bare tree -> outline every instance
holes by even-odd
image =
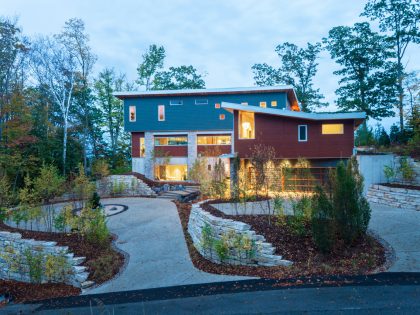
[[[33,42],[31,60],[33,72],[41,88],[45,90],[55,103],[59,107],[63,121],[63,150],[62,154],[63,164],[63,175],[66,171],[67,140],[69,120],[69,114],[71,109],[76,77],[77,63],[75,52],[68,47],[57,36],[53,37],[40,37]]]

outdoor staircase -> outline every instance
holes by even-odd
[[[188,201],[196,198],[200,193],[199,188],[196,186],[185,186],[185,190],[180,190],[166,191],[159,193],[158,198],[173,200],[184,201]]]

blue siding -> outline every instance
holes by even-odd
[[[216,109],[215,104],[223,101],[235,103],[247,102],[249,106],[259,106],[259,102],[264,101],[267,103],[267,107],[271,107],[271,101],[277,101],[277,108],[282,109],[286,107],[287,94],[282,91],[277,93],[260,93],[215,95],[179,96],[175,95],[171,96],[155,97],[141,97],[129,98],[124,100],[124,112],[125,130],[129,132],[138,131],[179,131],[226,130],[233,129],[233,115],[222,108]],[[129,112],[128,108],[133,105],[136,106],[136,122],[129,122]],[[158,121],[158,105],[165,105],[165,121]],[[204,105],[195,105],[195,99],[208,99],[208,104]],[[184,105],[170,105],[170,100],[182,100]],[[225,120],[218,119],[220,114],[225,114]]]

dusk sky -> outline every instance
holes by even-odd
[[[1,16],[17,17],[25,35],[30,35],[59,33],[68,18],[77,17],[83,19],[90,37],[92,49],[98,57],[95,72],[99,71],[105,67],[113,67],[119,72],[125,73],[130,80],[136,80],[136,69],[141,57],[149,45],[154,43],[165,47],[167,56],[165,66],[193,65],[202,73],[206,73],[205,80],[207,88],[253,86],[254,82],[251,68],[252,64],[265,62],[277,66],[280,60],[274,51],[277,44],[288,41],[303,47],[308,42],[320,41],[332,27],[340,25],[350,25],[366,19],[359,17],[367,0],[353,0],[349,1],[335,0],[254,1],[246,0],[229,1],[225,0],[194,1],[190,0],[168,1],[120,1],[74,0],[70,1],[44,0],[31,1],[19,0],[8,1],[0,0]],[[315,86],[319,88],[331,106],[326,110],[335,110],[334,102],[338,79],[332,72],[338,68],[326,52],[320,54],[318,74],[315,79]],[[420,70],[420,48],[412,45],[407,51],[404,61],[408,70]],[[388,128],[397,118],[383,120],[384,126]]]

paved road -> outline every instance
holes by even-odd
[[[376,286],[355,286],[283,289],[247,292],[227,293],[189,297],[150,299],[140,298],[141,292],[136,293],[138,297],[130,301],[118,300],[101,296],[91,296],[89,301],[79,304],[78,297],[69,304],[65,302],[66,307],[58,303],[52,310],[49,306],[33,305],[19,305],[5,309],[11,312],[22,310],[27,313],[40,307],[40,314],[172,314],[322,314],[420,314],[420,285],[396,285],[388,286],[378,285]]]
[[[85,294],[111,292],[161,287],[189,284],[238,280],[247,278],[236,276],[227,276],[210,274],[196,269],[191,262],[176,207],[173,203],[165,199],[143,198],[120,198],[116,199],[102,199],[101,203],[123,204],[129,206],[128,210],[109,218],[108,225],[111,232],[118,235],[117,246],[130,255],[127,267],[120,276],[96,288],[86,290]]]
[[[389,270],[390,271],[398,272],[403,271],[420,272],[420,211],[402,209],[390,207],[383,205],[375,204],[371,203],[372,214],[369,228],[375,232],[387,242],[391,245],[395,252],[396,260]]]

